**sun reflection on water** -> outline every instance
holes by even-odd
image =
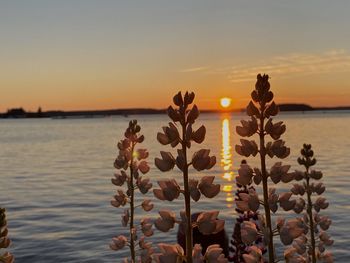
[[[224,184],[222,189],[226,194],[226,199],[227,205],[228,207],[232,207],[233,201],[234,200],[233,193],[233,174],[234,176],[232,169],[232,150],[230,138],[230,126],[229,118],[224,118],[222,121],[222,140],[221,161],[221,165],[223,169],[224,173],[223,172],[223,177],[227,182],[227,184]]]

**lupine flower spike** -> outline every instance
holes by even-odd
[[[129,237],[121,235],[114,237],[110,245],[110,249],[117,250],[129,246],[130,250],[131,262],[137,262],[148,263],[152,261],[153,250],[150,243],[145,241],[145,237],[153,236],[152,221],[148,218],[141,219],[139,229],[136,225],[134,220],[136,207],[148,211],[154,207],[150,200],[146,199],[139,205],[135,205],[135,190],[139,190],[142,194],[146,194],[150,190],[152,186],[148,178],[143,178],[141,174],[146,174],[150,169],[147,163],[148,152],[146,149],[136,148],[137,144],[143,143],[144,135],[139,135],[141,128],[135,120],[129,122],[129,126],[124,133],[125,138],[118,143],[118,149],[119,153],[113,165],[118,171],[112,179],[112,183],[118,187],[116,194],[111,202],[112,206],[117,207],[123,207],[128,205],[122,216],[122,224],[124,227],[129,226]],[[141,251],[138,262],[136,259],[136,243],[138,239],[138,245]],[[139,239],[137,233],[140,229],[144,236]],[[126,183],[127,189],[125,193],[121,187]],[[129,262],[127,258],[125,262]]]
[[[0,208],[0,249],[4,249],[9,247],[11,243],[10,239],[7,237],[8,233],[6,217],[5,210],[4,208]],[[14,256],[8,252],[1,252],[0,255],[0,262],[5,263],[13,263],[14,261]]]
[[[229,254],[229,261],[236,263],[244,262],[243,255],[245,254],[249,254],[249,251],[251,251],[249,242],[242,242],[241,232],[242,226],[246,224],[246,221],[255,223],[255,227],[249,223],[249,225],[253,227],[254,232],[259,232],[259,211],[254,212],[246,209],[242,210],[237,207],[236,210],[237,214],[238,214],[234,228],[234,229],[230,243]],[[239,196],[242,192],[247,194],[255,192],[255,188],[250,184],[243,186],[237,183],[236,197],[235,199],[236,203],[243,201]],[[253,245],[261,250],[260,254],[264,254],[266,251],[266,249],[261,236],[253,240]],[[241,164],[246,164],[246,160],[242,160]],[[245,239],[247,235],[244,235]],[[246,227],[245,231],[248,229]]]
[[[322,178],[322,172],[310,169],[316,164],[316,159],[313,157],[314,153],[309,144],[304,144],[301,153],[302,156],[298,158],[298,163],[306,168],[304,172],[296,171],[296,180],[302,181],[302,184],[294,184],[291,190],[294,195],[301,196],[297,201],[297,205],[294,210],[297,213],[305,212],[303,217],[301,219],[308,227],[307,232],[294,241],[291,248],[287,249],[285,252],[285,258],[287,262],[294,262],[298,259],[305,260],[299,262],[310,262],[315,263],[319,260],[323,260],[325,262],[333,262],[333,258],[331,253],[325,251],[325,246],[329,246],[333,244],[334,241],[330,239],[329,235],[325,232],[330,226],[332,221],[326,216],[319,215],[320,210],[326,209],[329,205],[325,198],[320,196],[325,192],[325,184],[315,182]],[[306,194],[306,200],[302,199]]]
[[[248,164],[241,164],[236,180],[239,185],[246,186],[252,183],[256,185],[262,185],[263,198],[261,199],[255,191],[249,190],[248,193],[239,193],[240,200],[236,202],[237,208],[243,211],[258,211],[261,204],[264,209],[264,216],[259,216],[260,225],[258,230],[254,222],[246,221],[242,224],[241,233],[242,241],[247,244],[252,244],[262,236],[264,241],[267,245],[268,251],[269,262],[276,262],[274,242],[274,236],[279,234],[283,244],[288,245],[305,231],[305,226],[298,220],[291,220],[287,222],[281,219],[273,226],[271,212],[276,213],[279,204],[286,211],[294,209],[296,205],[296,200],[290,200],[292,193],[288,192],[287,193],[277,194],[275,189],[269,185],[272,183],[277,184],[281,182],[288,183],[294,179],[294,173],[288,173],[290,165],[284,165],[280,162],[275,163],[268,172],[266,165],[266,157],[276,157],[281,159],[285,158],[289,155],[290,150],[280,138],[286,129],[285,125],[281,122],[274,123],[272,117],[278,115],[278,108],[273,99],[274,95],[270,90],[269,76],[258,74],[255,88],[251,94],[252,99],[247,107],[246,111],[251,119],[247,121],[241,121],[242,126],[236,128],[237,133],[243,137],[250,137],[257,134],[259,138],[258,144],[253,140],[240,139],[242,145],[236,145],[236,152],[241,155],[246,157],[259,155],[260,159],[260,168],[256,168],[252,169]],[[243,255],[245,262],[261,262],[262,258],[261,249],[253,245],[248,254]],[[266,142],[267,136],[271,137],[272,141]]]
[[[188,263],[213,262],[228,262],[221,253],[222,249],[214,246],[208,247],[207,251],[204,256],[201,253],[201,249],[198,244],[193,247],[192,240],[192,231],[193,227],[197,227],[202,234],[208,234],[220,232],[224,227],[224,221],[217,219],[219,212],[217,211],[204,212],[200,214],[195,222],[191,222],[191,197],[196,203],[202,195],[208,198],[213,198],[220,192],[220,184],[213,184],[214,176],[205,176],[199,180],[189,178],[189,167],[191,166],[198,171],[209,170],[215,165],[216,161],[215,156],[210,156],[210,149],[202,149],[195,152],[190,160],[188,160],[188,150],[194,142],[199,144],[203,142],[206,134],[206,128],[202,125],[198,129],[194,129],[194,124],[199,115],[199,111],[196,105],[191,108],[189,107],[193,102],[195,95],[187,92],[183,97],[180,91],[178,94],[174,96],[173,101],[176,107],[169,106],[167,113],[171,120],[169,126],[163,127],[163,132],[158,132],[157,137],[158,141],[163,145],[169,145],[173,148],[179,145],[176,157],[170,152],[160,151],[161,158],[156,158],[155,163],[156,167],[163,172],[172,170],[176,165],[178,169],[182,171],[184,188],[182,189],[175,179],[157,181],[161,189],[154,189],[154,195],[161,200],[173,201],[183,194],[185,199],[185,212],[181,212],[181,220],[177,219],[175,213],[167,210],[162,210],[159,212],[160,216],[155,222],[155,227],[161,231],[167,232],[177,223],[182,222],[186,230],[186,247],[185,251],[178,245],[171,245],[159,244],[162,253],[157,257],[158,262],[182,262],[183,260]]]

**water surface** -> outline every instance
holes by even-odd
[[[123,209],[112,208],[109,203],[115,189],[110,180],[114,172],[113,163],[117,153],[116,145],[131,118],[137,118],[142,126],[142,130],[146,138],[144,146],[149,149],[151,158],[151,170],[148,175],[154,183],[160,179],[172,177],[181,178],[177,171],[162,173],[155,168],[152,160],[159,155],[159,150],[170,150],[156,141],[155,134],[169,121],[165,115],[120,117],[96,119],[72,119],[58,120],[44,119],[0,120],[0,177],[1,183],[0,204],[7,208],[10,236],[13,242],[11,250],[16,257],[16,262],[95,262],[119,262],[121,257],[127,254],[127,250],[117,252],[109,250],[108,245],[112,236],[127,232],[120,224],[120,216]],[[302,143],[311,143],[318,159],[317,168],[323,171],[327,189],[325,195],[331,205],[324,213],[329,215],[334,220],[329,232],[336,241],[332,249],[337,262],[346,262],[350,254],[347,247],[350,241],[348,224],[350,213],[348,194],[350,168],[349,157],[350,112],[327,112],[323,113],[307,113],[281,114],[280,119],[284,120],[287,126],[287,133],[283,136],[291,150],[291,155],[285,162],[292,165],[293,169],[299,168],[296,162]],[[223,190],[215,200],[203,199],[193,205],[193,211],[220,209],[220,217],[226,219],[226,231],[232,233],[235,216],[233,198],[235,189],[234,178],[237,173],[237,168],[242,158],[234,152],[234,145],[240,142],[234,128],[245,115],[231,114],[202,114],[198,122],[207,125],[207,135],[203,147],[210,148],[217,157],[217,164],[212,170],[201,173],[192,171],[191,175],[198,178],[201,174],[215,175]],[[182,199],[175,202],[165,202],[155,201],[155,210],[149,214],[154,219],[157,215],[157,209],[168,208],[178,211],[182,210]],[[175,242],[175,230],[168,235],[156,231],[152,241],[156,242]],[[248,158],[248,162],[252,165],[258,164],[258,158]],[[268,164],[274,164],[275,159]],[[281,188],[290,187],[286,185]]]

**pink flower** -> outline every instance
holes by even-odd
[[[181,246],[177,244],[173,245],[166,244],[162,243],[158,244],[158,245],[161,251],[161,253],[155,257],[157,263],[178,263],[183,261],[184,257],[184,252]]]
[[[329,205],[329,204],[324,197],[318,197],[315,202],[314,204],[314,208],[318,213],[320,210],[321,209],[326,209]]]
[[[136,152],[137,159],[140,160],[148,158],[149,154],[147,150],[148,149],[137,149]]]
[[[113,250],[119,250],[123,248],[127,243],[127,238],[125,236],[121,235],[113,238],[112,237],[112,242],[110,244],[110,248]]]
[[[281,121],[274,124],[273,125],[272,120],[271,118],[266,122],[265,127],[265,129],[266,133],[270,135],[274,140],[278,140],[282,134],[286,131],[286,126],[282,124],[284,123]]]
[[[279,199],[280,206],[286,211],[292,210],[295,206],[296,204],[296,200],[290,200],[290,198],[292,195],[291,191],[286,193],[280,194]]]
[[[168,231],[172,228],[174,227],[175,221],[176,220],[175,213],[171,211],[167,210],[160,210],[159,212],[160,218],[159,218],[155,221],[155,225],[157,229],[163,232],[167,232]]]
[[[126,227],[129,221],[129,210],[127,209],[125,209],[123,214],[122,217],[122,226]]]
[[[241,225],[241,236],[243,243],[247,244],[251,244],[252,243],[257,239],[258,235],[258,231],[254,222],[248,221],[243,221],[243,223]]]
[[[240,209],[240,207],[246,209],[241,209],[242,211],[251,211],[249,210],[256,212],[259,208],[260,205],[258,195],[253,191],[248,194],[246,193],[240,193],[239,196],[242,200],[243,201],[236,201],[238,208]],[[247,210],[246,208],[247,208],[249,209]],[[245,203],[247,204],[242,204]]]
[[[176,181],[175,179],[169,179],[171,180],[158,181],[158,183],[161,188],[162,189],[155,189],[153,190],[154,194],[158,199],[163,200],[173,201],[175,199],[179,197],[180,191],[180,187]]]
[[[141,173],[145,174],[148,173],[149,169],[150,171],[150,168],[146,161],[142,161],[138,164],[138,168],[141,172]]]
[[[192,132],[191,137],[192,140],[199,144],[203,142],[205,138],[206,130],[205,125],[204,127],[203,125],[194,132]]]
[[[296,219],[292,219],[288,220],[286,224],[282,227],[279,229],[280,237],[281,240],[284,245],[289,245],[294,241],[292,240],[303,234],[305,230],[305,226],[302,221],[301,219],[297,218]]]
[[[310,175],[310,177],[316,180],[317,180],[321,179],[323,175],[321,171],[319,171],[311,170]]]
[[[148,237],[153,235],[152,224],[151,220],[149,219],[151,218],[142,218],[140,222],[141,226],[141,230],[144,235]]]
[[[118,194],[114,196],[114,200],[111,200],[111,205],[115,207],[124,206],[126,203],[128,199],[127,198],[127,197],[122,190],[117,190]]]
[[[255,246],[250,246],[248,249],[248,253],[250,254],[243,254],[243,258],[245,262],[246,263],[258,263],[263,262],[262,260],[262,256],[261,249]]]
[[[152,188],[152,183],[150,183],[150,179],[149,178],[143,179],[140,177],[138,178],[136,183],[139,189],[142,194],[146,194],[149,190],[150,189]]]
[[[294,195],[301,195],[301,196],[305,194],[305,187],[303,185],[297,184],[293,184],[293,188],[292,186],[291,191]]]
[[[331,224],[332,223],[332,219],[331,221],[327,216],[324,216],[320,217],[320,219],[318,223],[320,226],[322,230],[327,230]]]
[[[187,116],[187,122],[193,124],[198,117],[199,115],[199,111],[197,106],[195,104],[189,112]]]
[[[202,254],[202,248],[200,244],[195,244],[193,247],[192,255],[193,263],[204,263],[204,258]]]
[[[216,161],[216,157],[214,156],[209,156],[210,150],[208,149],[201,149],[193,154],[192,161],[193,169],[194,167],[197,171],[201,171],[206,169],[208,170],[212,168],[215,165]]]
[[[320,240],[325,244],[325,245],[330,246],[335,242],[329,238],[331,237],[326,233],[327,232],[321,231],[321,233],[319,235]]]
[[[286,143],[282,140],[278,140],[273,142],[268,142],[266,145],[266,151],[268,155],[272,158],[275,156],[282,159],[286,158],[290,153],[290,148],[289,148],[284,145]]]
[[[125,172],[125,170],[124,172],[122,169],[121,174],[114,174],[115,178],[112,178],[111,180],[114,185],[118,186],[122,186],[125,182],[127,178],[127,176]]]
[[[241,185],[245,186],[251,183],[251,180],[253,176],[253,171],[251,167],[249,165],[245,164],[241,164],[239,169],[238,170],[238,174],[239,174],[236,178],[237,183]]]
[[[251,141],[243,139],[240,139],[240,141],[242,145],[236,145],[235,148],[236,152],[241,155],[247,157],[251,156],[249,155],[256,156],[258,152],[258,147],[255,141],[251,140]]]
[[[163,172],[167,171],[172,170],[175,164],[175,160],[171,153],[170,152],[166,152],[162,151],[160,153],[162,157],[162,159],[158,158],[155,158],[155,164],[157,168]]]
[[[208,246],[208,247],[204,256],[204,257],[206,260],[206,262],[221,263],[227,263],[228,261],[222,252],[223,250],[219,245],[215,244]]]
[[[163,129],[164,133],[162,133],[158,132],[157,136],[157,140],[162,144],[164,145],[171,144],[172,147],[177,147],[175,146],[179,143],[180,139],[179,133],[176,127],[173,123],[169,123],[169,127],[163,127]]]
[[[214,234],[220,232],[224,227],[225,221],[223,220],[218,220],[217,217],[219,213],[219,211],[211,211],[207,212],[204,212],[199,215],[196,221],[196,223],[200,232],[205,235]]]
[[[201,194],[199,190],[198,189],[198,180],[193,179],[189,179],[189,188],[190,196],[191,196],[193,200],[197,202],[200,198]]]
[[[150,202],[152,201],[148,199],[145,199],[142,203],[141,205],[142,207],[145,211],[149,211],[153,209],[154,205]]]
[[[257,119],[254,117],[253,116],[251,121],[249,121],[241,120],[242,128],[241,126],[237,126],[236,129],[236,131],[240,136],[245,137],[249,137],[253,135],[257,132],[258,128]]]
[[[282,165],[282,163],[281,162],[277,162],[271,167],[270,172],[270,176],[272,181],[276,184],[280,182],[282,178],[286,177],[289,169],[290,169],[290,165]]]
[[[212,198],[216,196],[220,191],[220,185],[218,184],[213,184],[213,183],[215,176],[204,176],[203,178],[202,176],[201,182],[200,182],[198,187],[200,191],[204,196],[208,198]]]
[[[334,262],[333,258],[333,254],[332,256],[331,252],[327,252],[325,253],[321,256],[324,262],[327,263],[332,263]]]

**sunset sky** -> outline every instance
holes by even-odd
[[[321,0],[295,1],[285,0],[253,1],[249,0],[221,1],[204,0],[190,1],[141,0],[137,1],[87,0],[68,1],[32,0],[28,1],[4,1],[0,3],[0,111],[21,106],[28,110],[35,110],[40,106],[45,110],[61,109],[66,110],[123,108],[139,107],[164,108],[171,102],[171,96],[179,90],[188,90],[197,92],[197,103],[201,108],[214,109],[219,107],[219,97],[231,97],[234,109],[244,107],[254,85],[257,73],[266,73],[270,75],[272,88],[279,103],[295,102],[309,104],[313,106],[331,106],[350,105],[350,0]]]

